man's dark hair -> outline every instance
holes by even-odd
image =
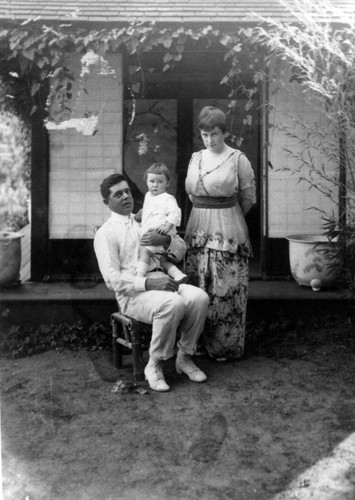
[[[100,186],[100,191],[103,198],[104,199],[105,199],[109,198],[110,192],[110,188],[114,185],[124,181],[128,182],[126,177],[123,174],[119,173],[114,173],[104,179]]]

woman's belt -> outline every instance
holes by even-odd
[[[194,208],[220,209],[234,207],[237,203],[237,196],[236,192],[233,196],[229,197],[221,197],[199,196],[192,196],[192,202]]]

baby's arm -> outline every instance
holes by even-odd
[[[175,226],[176,227],[180,226],[181,220],[181,210],[178,205],[176,200],[172,195],[167,199],[166,204],[166,221],[165,225],[170,224],[170,229],[174,227]]]
[[[142,215],[143,209],[141,209],[134,215],[134,219],[138,222],[141,223],[142,219]]]

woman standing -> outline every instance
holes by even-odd
[[[222,110],[211,106],[205,106],[201,111],[198,118],[198,127],[206,149],[192,154],[185,184],[187,193],[194,205],[186,228],[186,242],[188,246],[186,261],[186,272],[190,277],[190,282],[206,291],[210,298],[209,314],[202,339],[208,354],[218,360],[234,359],[242,357],[244,350],[245,326],[249,271],[248,260],[252,255],[247,226],[244,217],[256,202],[254,174],[248,159],[241,151],[230,147],[225,143],[226,131],[226,117]]]

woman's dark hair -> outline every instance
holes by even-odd
[[[109,176],[103,180],[100,186],[100,191],[103,198],[104,199],[105,199],[109,198],[110,192],[110,188],[114,185],[124,181],[128,182],[126,178],[123,174],[118,173],[114,173]]]
[[[224,133],[227,131],[226,116],[224,112],[220,109],[213,106],[205,106],[200,112],[198,116],[198,126],[199,130],[210,131],[217,127]]]
[[[144,181],[147,181],[147,178],[149,173],[158,174],[162,174],[166,176],[167,181],[170,181],[170,172],[168,168],[165,164],[161,163],[154,163],[144,172],[144,176],[143,177]]]

